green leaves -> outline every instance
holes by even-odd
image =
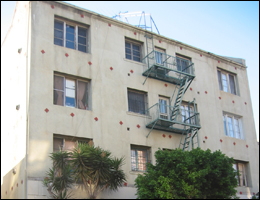
[[[165,151],[159,150],[155,152],[156,166],[150,165],[147,166],[147,173],[138,176],[135,181],[135,185],[137,188],[137,195],[138,199],[149,198],[147,199],[156,198],[162,199],[183,198],[235,198],[237,182],[235,177],[236,175],[232,167],[233,159],[226,156],[219,151],[211,152],[209,149],[205,151],[198,148],[191,151],[182,152],[184,151],[177,149],[170,151]]]

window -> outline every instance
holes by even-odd
[[[159,96],[159,104],[160,118],[168,120],[169,118],[169,98],[165,97]]]
[[[182,122],[195,125],[195,117],[193,117],[195,113],[194,111],[194,107],[193,105],[189,105],[185,103],[186,104],[182,104],[181,107],[180,111],[182,118]]]
[[[55,19],[54,22],[54,44],[61,46],[65,46],[65,47],[78,50],[78,51],[87,52],[87,36],[88,30],[86,27],[82,27],[72,22],[66,22],[62,20],[58,19]]]
[[[225,135],[231,137],[237,138],[239,139],[243,139],[242,128],[242,121],[240,117],[237,117],[233,115],[224,113],[223,116],[224,127]]]
[[[126,59],[128,59],[136,61],[141,62],[141,50],[142,44],[134,41],[129,40],[125,40],[125,53]]]
[[[163,49],[162,49],[155,47],[155,56],[156,62],[157,64],[166,66],[166,63],[164,62],[166,58],[165,50]]]
[[[128,89],[128,109],[131,113],[132,112],[143,114],[146,114],[146,109],[148,108],[147,99],[147,93],[134,90]]]
[[[131,170],[134,171],[146,171],[146,165],[149,161],[150,164],[150,147],[146,147],[142,146],[131,145]]]
[[[56,105],[60,105],[69,107],[73,107],[86,110],[89,109],[89,82],[85,80],[77,79],[72,77],[68,77],[61,75],[55,74],[54,77],[54,104]]]
[[[235,74],[233,74],[226,72],[222,70],[217,70],[219,86],[219,89],[225,92],[228,92],[235,95],[238,95],[237,80],[237,78]]]
[[[239,173],[239,176],[237,176],[238,184],[238,186],[248,186],[247,180],[246,169],[246,163],[239,162],[235,161],[237,162],[234,165],[233,163],[233,167],[235,170],[236,172],[238,169]]]
[[[75,148],[73,147],[77,147],[78,143],[87,143],[92,140],[85,138],[73,137],[58,135],[54,134],[53,139],[53,152],[56,152],[60,150],[65,151],[71,151]]]
[[[190,75],[191,71],[191,66],[190,68],[191,62],[191,58],[186,57],[178,54],[176,54],[177,70],[182,72],[189,73]]]

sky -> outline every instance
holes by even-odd
[[[120,13],[142,11],[146,13],[150,13],[161,35],[168,37],[198,48],[218,55],[245,59],[246,63],[250,90],[251,99],[253,106],[253,110],[257,136],[259,142],[259,1],[178,1],[133,1],[129,2],[121,1],[65,1],[74,5],[109,17],[113,17]],[[16,1],[1,1],[1,45],[11,25],[12,19],[14,12]],[[140,19],[138,16],[131,18],[127,18],[130,24],[138,24]],[[142,17],[141,24],[145,23]],[[146,25],[150,25],[148,21]]]

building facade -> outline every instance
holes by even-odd
[[[246,68],[245,60],[219,56],[174,40],[63,2],[17,2],[11,27],[2,46],[1,63],[6,73],[2,76],[3,84],[2,89],[3,99],[2,115],[5,119],[1,129],[1,198],[44,198],[48,196],[47,189],[42,184],[45,173],[52,165],[50,153],[59,149],[70,150],[79,142],[93,140],[94,145],[111,151],[113,156],[120,157],[125,156],[125,164],[123,168],[127,176],[127,181],[118,192],[103,192],[99,198],[135,198],[134,179],[146,170],[145,163],[150,162],[155,164],[154,152],[159,149],[191,148],[199,146],[203,149],[220,150],[237,162],[233,167],[243,173],[238,178],[237,196],[248,198],[259,191],[259,147],[256,140],[256,134]],[[82,190],[74,188],[74,198],[87,198]]]

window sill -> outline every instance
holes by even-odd
[[[78,52],[82,52],[81,53],[92,55],[91,54],[90,52],[86,52],[80,51],[79,50],[70,48],[63,46],[55,44],[53,45],[57,46],[62,47],[66,49],[66,50],[69,49],[74,50]]]
[[[237,138],[236,137],[232,137],[225,135],[226,138],[235,139],[245,141],[245,139]]]
[[[129,115],[131,115],[139,117],[147,118],[151,119],[152,117],[151,116],[138,113],[130,112],[131,111],[127,111],[125,112]]]
[[[141,174],[142,175],[146,172],[143,171],[129,171],[130,174],[135,175]]]
[[[136,64],[143,65],[144,67],[145,63],[140,62],[128,59],[124,58],[122,59],[125,61],[130,62]]]
[[[233,95],[239,97],[241,97],[239,95],[230,93],[231,92],[226,92],[222,90],[219,91],[226,94],[228,94]]]

